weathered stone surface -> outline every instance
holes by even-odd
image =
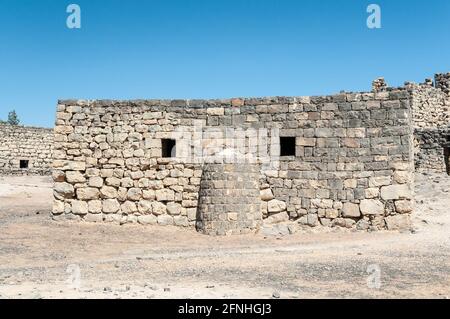
[[[408,183],[411,179],[411,173],[407,171],[395,171],[393,177],[395,182],[399,184],[404,184]]]
[[[99,190],[97,188],[93,188],[87,187],[85,188],[81,188],[77,189],[76,194],[77,194],[77,198],[81,200],[94,200],[99,198],[100,194]]]
[[[100,188],[102,187],[104,182],[102,178],[98,176],[94,176],[94,177],[89,178],[89,183],[87,184],[91,187]]]
[[[59,160],[54,160],[53,163],[53,167],[60,170],[65,171],[85,171],[86,167],[86,163],[84,162],[77,161]]]
[[[379,188],[369,188],[365,190],[365,198],[367,199],[371,199],[378,198],[380,193]]]
[[[167,213],[167,207],[163,203],[157,202],[152,202],[151,207],[152,205],[152,213],[156,215],[162,215]]]
[[[121,205],[121,209],[122,213],[127,214],[131,214],[135,212],[137,212],[137,208],[135,203],[130,201],[126,201]]]
[[[69,183],[83,183],[87,180],[86,179],[83,174],[77,171],[67,171],[66,174],[66,181]]]
[[[381,201],[372,199],[362,200],[360,206],[360,210],[363,215],[383,215],[384,213],[384,205]]]
[[[381,198],[384,200],[392,200],[405,199],[409,199],[412,197],[411,192],[409,185],[405,184],[401,184],[403,185],[395,185],[385,186],[381,188]]]
[[[325,212],[325,217],[328,219],[334,219],[338,217],[339,216],[339,212],[338,209],[326,209]]]
[[[309,214],[305,216],[307,217],[306,224],[313,227],[320,225],[319,224],[319,222],[318,215],[314,214]]]
[[[107,200],[103,200],[102,205],[103,203],[103,212],[108,214],[111,213],[115,213],[119,211],[120,210],[120,206],[119,202],[115,199],[105,199]]]
[[[122,218],[122,214],[105,214],[107,215],[103,215],[104,221],[110,223],[120,223]]]
[[[157,201],[174,201],[175,197],[174,195],[174,191],[169,189],[160,189],[155,191]]]
[[[197,209],[195,208],[187,208],[186,210],[187,216],[189,221],[195,221],[197,218]]]
[[[64,182],[62,183],[55,183],[54,186],[54,191],[63,198],[71,198],[75,195],[75,191],[73,185]]]
[[[106,178],[105,183],[106,185],[116,187],[120,187],[121,183],[121,180],[119,178],[113,177],[108,177],[110,178]]]
[[[350,217],[355,218],[360,217],[361,214],[360,209],[358,204],[348,203],[344,203],[343,207],[342,212],[343,217]]]
[[[142,196],[143,198],[148,200],[152,200],[156,199],[156,195],[154,190],[148,190],[144,189],[143,192]]]
[[[98,214],[102,212],[102,201],[100,200],[92,200],[88,202],[89,212],[94,214]]]
[[[134,201],[139,201],[142,197],[142,190],[139,188],[131,188],[128,190],[127,197],[128,199]]]
[[[332,221],[332,226],[335,227],[337,226],[345,228],[352,228],[356,223],[353,219],[345,218],[337,218]]]
[[[403,215],[399,215],[389,216],[385,218],[386,225],[389,231],[390,230],[407,230],[411,229],[411,223],[410,216],[407,214],[401,214]]]
[[[189,226],[189,222],[187,217],[185,216],[175,216],[173,217],[174,225],[177,226],[187,227]]]
[[[168,203],[166,207],[167,209],[168,214],[173,215],[180,215],[181,213],[181,208],[182,208],[180,204],[176,203]]]
[[[138,204],[138,211],[143,214],[147,214],[152,212],[152,201],[146,200],[140,200]]]
[[[152,215],[144,215],[142,216],[138,216],[138,223],[142,224],[143,225],[153,225],[157,224],[157,220],[156,216]]]
[[[84,201],[72,201],[71,205],[72,209],[72,213],[76,215],[86,215],[88,212],[88,203]]]
[[[275,198],[274,197],[274,196],[271,189],[267,188],[269,189],[260,190],[261,200],[265,201],[269,201]]]
[[[118,193],[116,188],[111,186],[103,186],[100,190],[100,192],[102,196],[102,198],[114,199],[118,197]]]
[[[273,224],[283,222],[285,222],[289,220],[289,216],[287,212],[283,212],[269,216],[267,219],[264,220],[264,224]]]
[[[286,210],[286,206],[287,207],[285,202],[275,199],[268,202],[268,212],[271,213],[278,213]]]
[[[377,177],[373,177],[369,178],[369,187],[379,187],[384,186],[391,185],[392,181],[392,177],[390,176],[381,176]]]
[[[65,206],[64,202],[56,200],[53,203],[53,214],[58,215],[64,213],[65,209]]]
[[[370,226],[370,223],[366,220],[362,219],[360,220],[356,223],[356,226],[359,231],[360,230],[368,230]]]
[[[207,110],[207,114],[209,115],[213,115],[218,116],[224,115],[224,108],[208,108]]]
[[[408,200],[397,200],[399,201],[395,201],[395,207],[397,212],[401,214],[405,214],[410,213],[413,211],[413,206],[412,201]]]
[[[158,224],[164,226],[173,225],[174,223],[174,218],[172,216],[168,215],[159,215],[157,218],[157,220]]]
[[[57,170],[53,170],[52,175],[53,180],[55,183],[64,182],[65,182],[65,173],[63,171]]]

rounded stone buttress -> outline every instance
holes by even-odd
[[[205,164],[200,187],[200,193],[198,211],[197,230],[205,234],[222,236],[226,235],[245,234],[258,230],[262,223],[262,220],[259,185],[259,178],[260,172],[259,165],[255,164],[241,163],[222,163],[220,164]]]

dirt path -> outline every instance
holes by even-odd
[[[277,239],[251,235],[226,238],[211,238],[191,231],[170,227],[147,227],[143,226],[53,222],[49,217],[52,193],[50,179],[40,177],[12,178],[0,177],[0,298],[269,298],[278,294],[283,298],[381,298],[449,298],[450,291],[450,177],[436,175],[417,175],[417,212],[414,218],[416,231],[412,233],[385,232],[373,233],[357,233],[338,229],[326,232],[311,231]]]

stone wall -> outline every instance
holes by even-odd
[[[448,172],[448,156],[447,154],[449,145],[448,134],[450,130],[450,73],[445,74],[436,74],[434,83],[430,78],[421,84],[415,84],[407,83],[406,87],[410,90],[412,97],[412,105],[414,132],[415,156],[415,166],[417,171],[424,172],[430,171],[441,172]]]
[[[435,77],[436,87],[440,89],[446,94],[449,96],[450,96],[450,73],[439,73],[441,74],[436,74]]]
[[[415,151],[415,167],[417,172],[428,172],[432,171],[437,172],[446,172],[450,174],[449,169],[450,130],[450,128],[423,128],[419,129],[415,129],[414,137]]]
[[[5,124],[0,124],[0,174],[7,175],[50,175],[51,173],[53,135],[53,131],[49,129],[19,126],[13,126]]]
[[[407,84],[407,88],[412,91],[412,97],[413,126],[417,128],[435,128],[447,126],[450,122],[450,101],[449,96],[440,89],[434,86],[432,81],[430,80],[422,84]]]
[[[406,221],[412,210],[413,151],[410,107],[411,93],[404,89],[390,89],[383,92],[367,93],[345,93],[333,96],[307,97],[287,97],[214,100],[66,101],[59,101],[55,131],[54,169],[55,199],[53,212],[56,219],[65,218],[90,221],[137,222],[144,224],[195,226],[199,217],[197,209],[204,166],[210,154],[214,154],[220,146],[241,145],[247,155],[257,155],[253,159],[261,168],[259,181],[261,213],[266,223],[290,220],[307,226],[340,226],[365,230],[394,229]],[[164,139],[176,140],[176,158],[164,158]],[[287,140],[293,141],[294,154],[282,155]],[[231,131],[235,132],[232,138],[226,135]]]

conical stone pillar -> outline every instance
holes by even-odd
[[[200,196],[199,200],[197,228],[199,232],[210,235],[217,235],[221,236],[226,235],[244,234],[258,230],[262,223],[262,219],[259,184],[260,169],[258,164],[239,163],[227,164],[222,163],[220,164],[205,164],[200,187]]]

